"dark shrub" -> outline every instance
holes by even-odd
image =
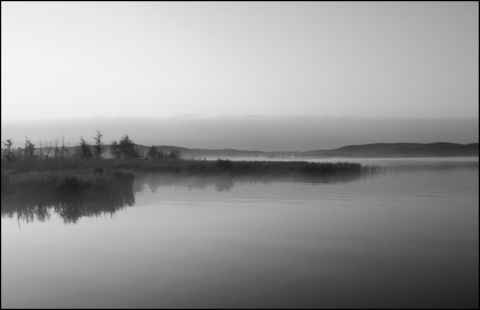
[[[80,180],[75,176],[67,176],[62,183],[60,187],[61,190],[68,192],[76,192],[80,190]]]

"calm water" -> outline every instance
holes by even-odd
[[[203,179],[170,179],[148,176],[136,179],[134,205],[104,211],[69,214],[67,210],[31,210],[22,214],[2,212],[1,307],[104,307],[244,308],[248,307],[303,308],[315,307],[332,308],[456,308],[479,308],[479,181],[478,158],[450,159],[348,160],[396,168],[376,176],[312,184],[277,180],[246,181]]]

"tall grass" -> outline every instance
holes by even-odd
[[[111,159],[95,160],[69,159],[31,160],[24,160],[11,163],[2,162],[2,172],[8,172],[57,171],[86,170],[104,171],[121,170],[130,170],[134,171],[168,173],[190,174],[213,175],[222,174],[237,175],[262,175],[267,174],[276,176],[296,174],[301,175],[331,175],[349,173],[359,174],[362,170],[362,166],[357,163],[342,162],[332,163],[315,163],[300,161],[291,162],[275,161],[233,161],[226,159],[219,159],[215,161],[197,160],[180,160],[164,158],[160,160],[144,160],[140,159],[118,160]]]
[[[74,193],[94,188],[107,190],[109,186],[117,184],[129,183],[133,182],[134,176],[132,172],[118,170],[108,171],[104,173],[95,173],[94,171],[85,169],[70,170],[46,171],[38,171],[22,172],[12,171],[1,174],[1,192],[2,196],[6,194],[14,194],[18,191],[22,191],[29,190],[33,192],[40,191],[54,191],[58,194],[67,194]]]

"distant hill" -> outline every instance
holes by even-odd
[[[382,143],[359,145],[351,145],[332,150],[318,150],[303,152],[301,156],[312,157],[436,157],[459,156],[479,156],[479,143],[463,144],[441,142],[437,143],[429,143],[425,144],[417,143]]]
[[[157,145],[156,147],[158,151],[168,152],[176,147],[181,152],[182,158],[188,159],[195,158],[218,158],[253,157],[276,158],[300,158],[304,157],[317,158],[344,157],[434,157],[461,156],[479,156],[479,143],[462,144],[439,142],[426,144],[418,143],[381,143],[358,145],[350,145],[331,150],[315,150],[303,152],[296,151],[276,152],[252,151],[246,150],[224,149],[193,149],[182,147]],[[136,145],[144,155],[148,152],[150,146]],[[65,150],[68,156],[73,156],[76,147],[66,147]],[[108,156],[110,149],[110,145],[104,145],[104,155]],[[49,156],[53,157],[53,150],[50,150]],[[42,148],[45,155],[46,149]]]
[[[331,150],[318,150],[303,152],[294,151],[288,152],[271,152],[225,149],[199,149],[177,148],[181,151],[183,158],[201,158],[205,157],[209,158],[222,157],[267,157],[271,158],[286,157],[437,157],[460,156],[479,156],[479,143],[462,144],[439,142],[437,143],[429,143],[425,144],[419,143],[382,143],[359,145],[351,145]],[[157,150],[167,151],[176,147],[170,146],[156,146]],[[148,146],[144,148],[145,152],[148,150]]]

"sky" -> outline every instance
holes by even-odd
[[[224,126],[215,127],[219,132],[228,129],[229,124],[222,121],[226,117],[245,119],[266,117],[281,122],[292,121],[286,126],[295,132],[297,117],[334,118],[340,123],[346,118],[362,121],[377,120],[381,132],[386,120],[398,120],[428,122],[456,121],[459,125],[478,121],[479,103],[479,3],[472,2],[1,2],[1,76],[2,140],[7,124],[36,120],[36,124],[80,118],[104,117],[111,122],[119,117],[136,118],[140,124],[143,117],[171,121],[188,118],[192,123],[207,119]],[[458,136],[472,126],[467,125],[451,136],[462,141],[478,138],[476,133]],[[451,138],[433,134],[424,140],[447,140]],[[22,135],[35,135],[35,129],[25,130]],[[249,121],[244,121],[240,127],[248,131]],[[420,132],[404,138],[415,140]]]

